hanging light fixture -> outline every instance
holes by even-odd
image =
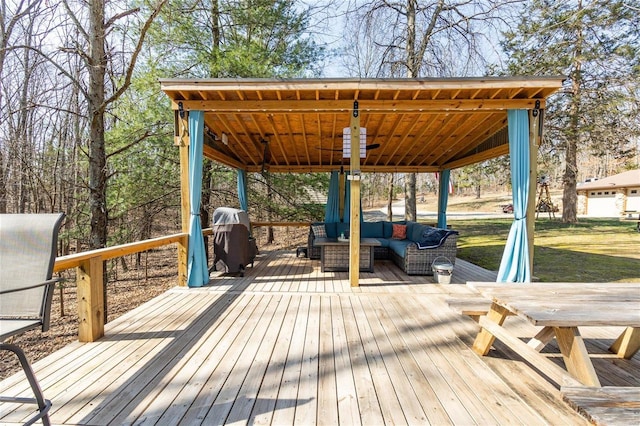
[[[343,129],[343,158],[351,158],[351,128],[347,127]],[[367,151],[366,142],[366,128],[360,127],[360,158],[366,158],[366,149]]]

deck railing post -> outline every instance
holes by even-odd
[[[190,205],[189,172],[189,150],[190,136],[188,132],[188,114],[186,114],[179,119],[178,124],[181,128],[177,132],[180,136],[177,142],[179,146],[181,199],[181,213],[182,233],[189,233]],[[178,242],[178,286],[187,286],[188,264],[188,249],[189,239],[187,235]]]
[[[178,267],[178,286],[187,286],[188,264],[188,244],[189,236],[187,235],[180,239],[177,243],[178,257],[177,255]]]
[[[99,256],[82,261],[76,270],[79,328],[79,335],[78,337],[80,342],[93,342],[104,336],[104,298],[103,291],[104,287],[103,276],[103,259]]]
[[[351,132],[350,177],[350,217],[349,238],[350,254],[349,279],[351,287],[359,287],[360,245],[360,163],[360,117],[358,109],[358,102],[354,100],[354,107],[350,121]]]

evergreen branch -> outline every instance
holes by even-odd
[[[151,135],[151,131],[150,130],[146,130],[144,134],[140,137],[125,146],[118,149],[113,152],[106,155],[107,159],[111,157],[119,154],[125,151],[146,139],[147,138]]]

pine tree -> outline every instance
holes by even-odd
[[[634,152],[628,148],[638,135],[637,114],[640,48],[638,11],[639,1],[582,0],[566,1],[534,0],[529,3],[516,28],[505,33],[504,49],[508,57],[508,73],[514,75],[564,75],[568,77],[563,92],[549,100],[545,118],[547,131],[542,144],[549,144],[564,157],[563,196],[563,222],[574,223],[577,219],[578,152],[587,149],[595,156],[613,152],[624,159],[632,158]]]

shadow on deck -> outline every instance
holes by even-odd
[[[321,273],[319,262],[295,257],[295,253],[277,251],[262,253],[244,277],[212,276],[210,285],[199,289],[174,288],[107,325],[105,338],[93,343],[76,342],[33,364],[46,397],[53,401],[51,416],[53,424],[184,424],[261,423],[278,424],[507,424],[579,424],[587,422],[562,401],[559,390],[498,342],[489,357],[480,358],[469,349],[477,330],[477,323],[448,309],[444,299],[472,293],[464,281],[495,281],[495,274],[458,259],[450,285],[434,284],[432,277],[407,276],[389,261],[375,262],[376,273],[361,273],[360,287],[351,289],[346,272]],[[606,350],[618,330],[593,329],[586,337],[596,356],[594,362],[606,385],[639,386],[640,364],[638,356],[628,361],[610,357]],[[26,407],[0,403],[0,423],[19,423],[29,414]],[[27,394],[27,384],[18,374],[0,382],[0,394]],[[513,327],[530,327],[515,319]]]

